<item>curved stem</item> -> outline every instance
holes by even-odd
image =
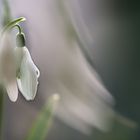
[[[11,28],[17,27],[19,31],[19,35],[20,33],[21,35],[22,31],[21,27],[17,24],[12,27]]]
[[[1,35],[2,35],[8,30],[12,28],[16,25],[17,25],[21,22],[25,21],[26,19],[23,17],[19,17],[21,18],[18,18],[15,20],[8,23],[3,29]]]

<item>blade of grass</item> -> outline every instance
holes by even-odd
[[[50,126],[50,125],[52,121],[54,111],[57,105],[58,99],[59,101],[59,95],[57,94],[52,95],[48,100],[47,103],[44,107],[42,111],[39,115],[39,116],[35,122],[32,129],[31,130],[29,134],[26,139],[27,140],[45,140],[46,137],[48,133]]]

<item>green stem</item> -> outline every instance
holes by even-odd
[[[21,27],[17,24],[15,25],[11,28],[17,27],[19,31],[19,34],[23,33],[22,32],[22,31]]]
[[[19,28],[18,24],[21,22],[25,21],[26,19],[23,17],[19,17],[21,18],[18,18],[10,22],[6,25],[2,31],[2,35],[8,30],[16,26]],[[21,31],[21,28],[18,30]]]
[[[3,25],[3,29],[1,33],[0,31],[0,36],[3,35],[4,32],[12,28],[14,27],[12,26],[17,26],[19,30],[20,33],[21,29],[18,25],[15,25],[25,20],[25,18],[21,17],[15,20],[11,21],[11,12],[8,0],[3,0],[3,11],[4,11],[2,19]],[[4,100],[5,90],[1,84],[0,86],[0,140],[3,140],[3,122],[4,106]]]
[[[39,115],[33,126],[33,127],[30,132],[26,139],[27,140],[45,140],[49,131],[52,121],[54,113],[55,110],[58,104],[59,98],[60,100],[59,94],[55,94],[51,96],[47,102],[47,103],[40,114]]]
[[[3,134],[2,135],[3,127],[3,115],[4,101],[4,93],[5,95],[4,90],[2,86],[0,86],[0,140],[2,140]]]
[[[4,10],[3,17],[3,26],[10,22],[11,20],[11,12],[8,0],[3,0],[3,12]]]

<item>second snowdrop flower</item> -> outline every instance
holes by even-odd
[[[15,102],[17,100],[18,94],[18,90],[16,80],[16,65],[15,58],[12,41],[11,36],[7,33],[6,33],[1,37],[0,44],[0,84],[4,86],[7,92],[9,97],[11,100],[11,101]]]

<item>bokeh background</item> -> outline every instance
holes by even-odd
[[[139,140],[140,138],[139,132],[140,116],[139,108],[140,108],[140,58],[140,26],[139,28],[140,22],[140,7],[139,2],[130,0],[55,0],[42,0],[38,1],[30,0],[9,0],[12,16],[15,18],[22,16],[26,17],[27,21],[21,24],[25,32],[26,36],[27,46],[35,62],[39,68],[41,73],[38,92],[34,101],[28,102],[20,95],[17,102],[13,103],[6,97],[4,124],[5,122],[4,134],[5,140],[17,140],[24,139],[47,99],[52,93],[64,91],[61,96],[64,101],[64,106],[60,108],[60,112],[54,118],[52,126],[46,139],[51,140],[103,140]],[[92,86],[97,94],[81,92],[86,89],[80,87],[85,82],[79,84],[80,81],[84,81],[83,76],[80,77],[79,71],[85,73],[84,69],[78,70],[85,67],[84,63],[80,65],[81,61],[86,61],[92,69],[95,80],[90,86]],[[75,102],[80,100],[87,105],[87,101],[91,111],[93,108],[93,113],[96,117],[94,110],[100,110],[98,116],[108,114],[111,116],[108,120],[102,120],[109,123],[110,127],[108,131],[103,131],[98,124],[99,123],[96,118],[94,122],[90,121],[89,115],[83,107],[82,104],[77,104]],[[0,0],[0,4],[1,18],[3,9],[2,0]],[[74,91],[73,88],[76,79],[78,88]],[[73,40],[77,42],[80,50],[74,49],[76,43]],[[69,106],[69,102],[72,107],[69,112],[66,106]],[[72,91],[70,92],[64,87],[67,85]],[[61,76],[63,76],[63,81],[58,85]],[[96,79],[100,84],[96,84]],[[65,92],[69,93],[67,97]],[[78,96],[74,94],[78,92]],[[105,109],[101,107],[105,105]],[[89,118],[89,122],[85,120]],[[103,94],[103,95],[98,96],[98,94]],[[78,58],[76,54],[78,51]],[[67,73],[66,71],[72,71]],[[71,78],[71,76],[76,78]],[[73,93],[71,97],[71,92]]]

